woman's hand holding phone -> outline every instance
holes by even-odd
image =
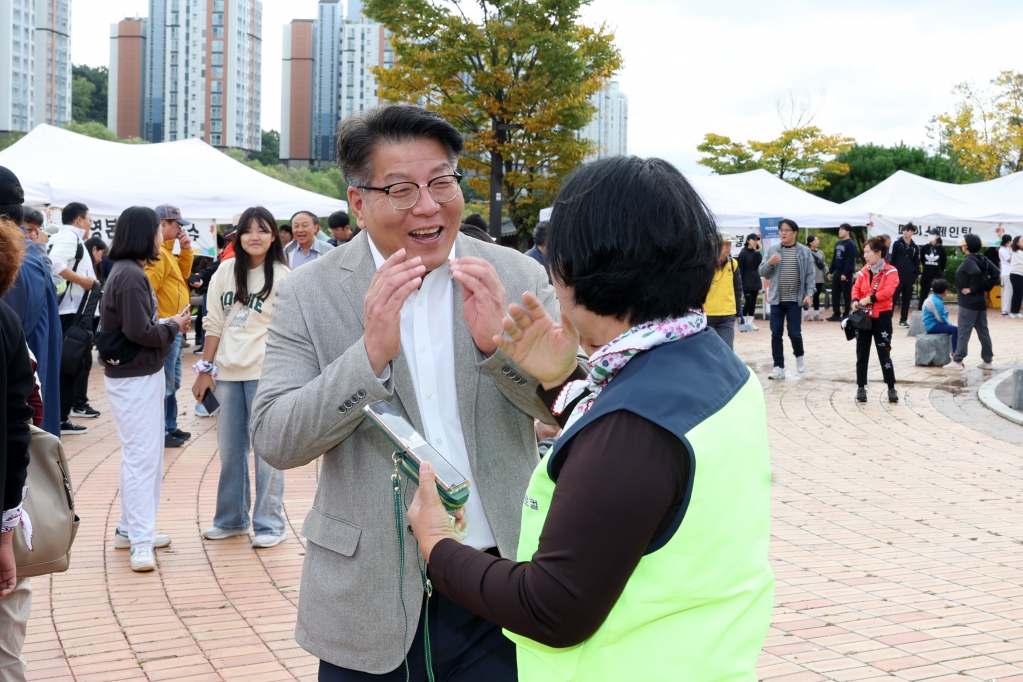
[[[186,306],[179,314],[173,317],[169,318],[169,320],[178,324],[179,328],[179,333],[184,333],[189,330],[191,322],[191,306]]]
[[[424,462],[420,467],[419,475],[420,479],[419,486],[407,513],[407,518],[424,557],[428,561],[433,548],[441,539],[450,538],[462,543],[466,526],[464,516],[464,507],[458,509],[452,514],[445,508],[438,493],[433,466],[428,462]]]
[[[192,393],[198,403],[202,401],[207,391],[216,389],[215,379],[208,373],[202,372],[197,375],[192,388]]]

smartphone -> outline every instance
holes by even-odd
[[[202,401],[201,401],[208,414],[212,416],[219,410],[221,406],[212,389],[208,389],[203,396]]]
[[[379,401],[363,407],[363,412],[388,438],[391,442],[409,458],[415,462],[417,468],[424,462],[429,462],[434,468],[437,484],[450,495],[469,487],[469,481],[418,433],[410,423],[402,417],[394,407],[385,401]]]

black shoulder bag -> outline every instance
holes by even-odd
[[[848,325],[858,330],[865,331],[871,330],[872,326],[872,317],[869,312],[860,307],[858,307],[851,312],[848,318]],[[872,294],[876,294],[878,288],[881,280],[885,272],[884,268],[880,272],[875,275],[874,280]]]
[[[87,324],[83,324],[84,315],[87,309],[95,311],[95,304],[88,306],[89,302],[93,297],[92,292],[86,290],[72,323],[64,334],[61,363],[61,374],[76,378],[81,375],[84,363],[87,356],[92,350],[94,336],[91,327],[91,321]]]

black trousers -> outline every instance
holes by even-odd
[[[929,296],[931,291],[931,286],[934,279],[941,278],[944,274],[935,268],[925,267],[920,282],[920,289],[918,301],[918,310],[922,310],[923,305]]]
[[[1023,300],[1023,275],[1010,274],[1010,280],[1012,288],[1012,294],[1010,308],[1010,312],[1014,314],[1019,314]]]
[[[424,682],[428,679],[426,674],[423,629],[424,618],[429,616],[429,624],[434,673],[438,682],[518,682],[515,645],[505,637],[498,626],[478,616],[435,591],[429,602],[429,615],[422,610],[414,639],[408,653],[409,679],[413,682]],[[406,674],[404,663],[393,671],[379,675],[342,668],[321,660],[318,673],[318,682],[405,682]],[[400,640],[389,644],[400,648],[402,644]]]
[[[78,377],[69,376],[63,373],[60,374],[60,397],[61,423],[69,419],[71,408],[76,407],[81,407],[88,403],[87,391],[89,376],[92,365],[92,355],[91,350],[86,356],[83,362],[83,370]],[[60,315],[62,337],[72,323],[76,315],[72,314]]]
[[[911,305],[911,299],[916,281],[916,277],[909,273],[904,278],[901,272],[899,285],[893,297],[893,306],[899,306],[900,296],[901,298],[900,323],[907,321],[909,312]]]
[[[856,366],[858,387],[865,387],[867,383],[867,376],[871,345],[876,347],[878,358],[881,365],[883,378],[889,388],[893,388],[896,382],[893,366],[890,355],[891,349],[893,311],[879,313],[879,317],[872,320],[872,328],[868,330],[857,330],[856,348],[857,360]]]
[[[813,311],[819,311],[820,307],[820,297],[824,294],[826,285],[823,283],[816,283],[816,287],[815,291],[813,295]]]
[[[756,304],[759,293],[759,290],[744,290],[743,292],[744,302],[742,312],[743,317],[751,317],[755,315]]]
[[[834,315],[843,318],[848,316],[851,311],[851,302],[852,282],[850,278],[844,281],[840,280],[840,275],[835,274],[832,283],[832,302]]]

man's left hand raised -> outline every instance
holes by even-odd
[[[453,259],[450,264],[450,270],[455,281],[462,285],[463,295],[463,313],[473,339],[477,347],[488,357],[498,349],[492,338],[503,333],[502,321],[505,315],[506,299],[505,290],[493,266],[485,259],[470,257]]]

